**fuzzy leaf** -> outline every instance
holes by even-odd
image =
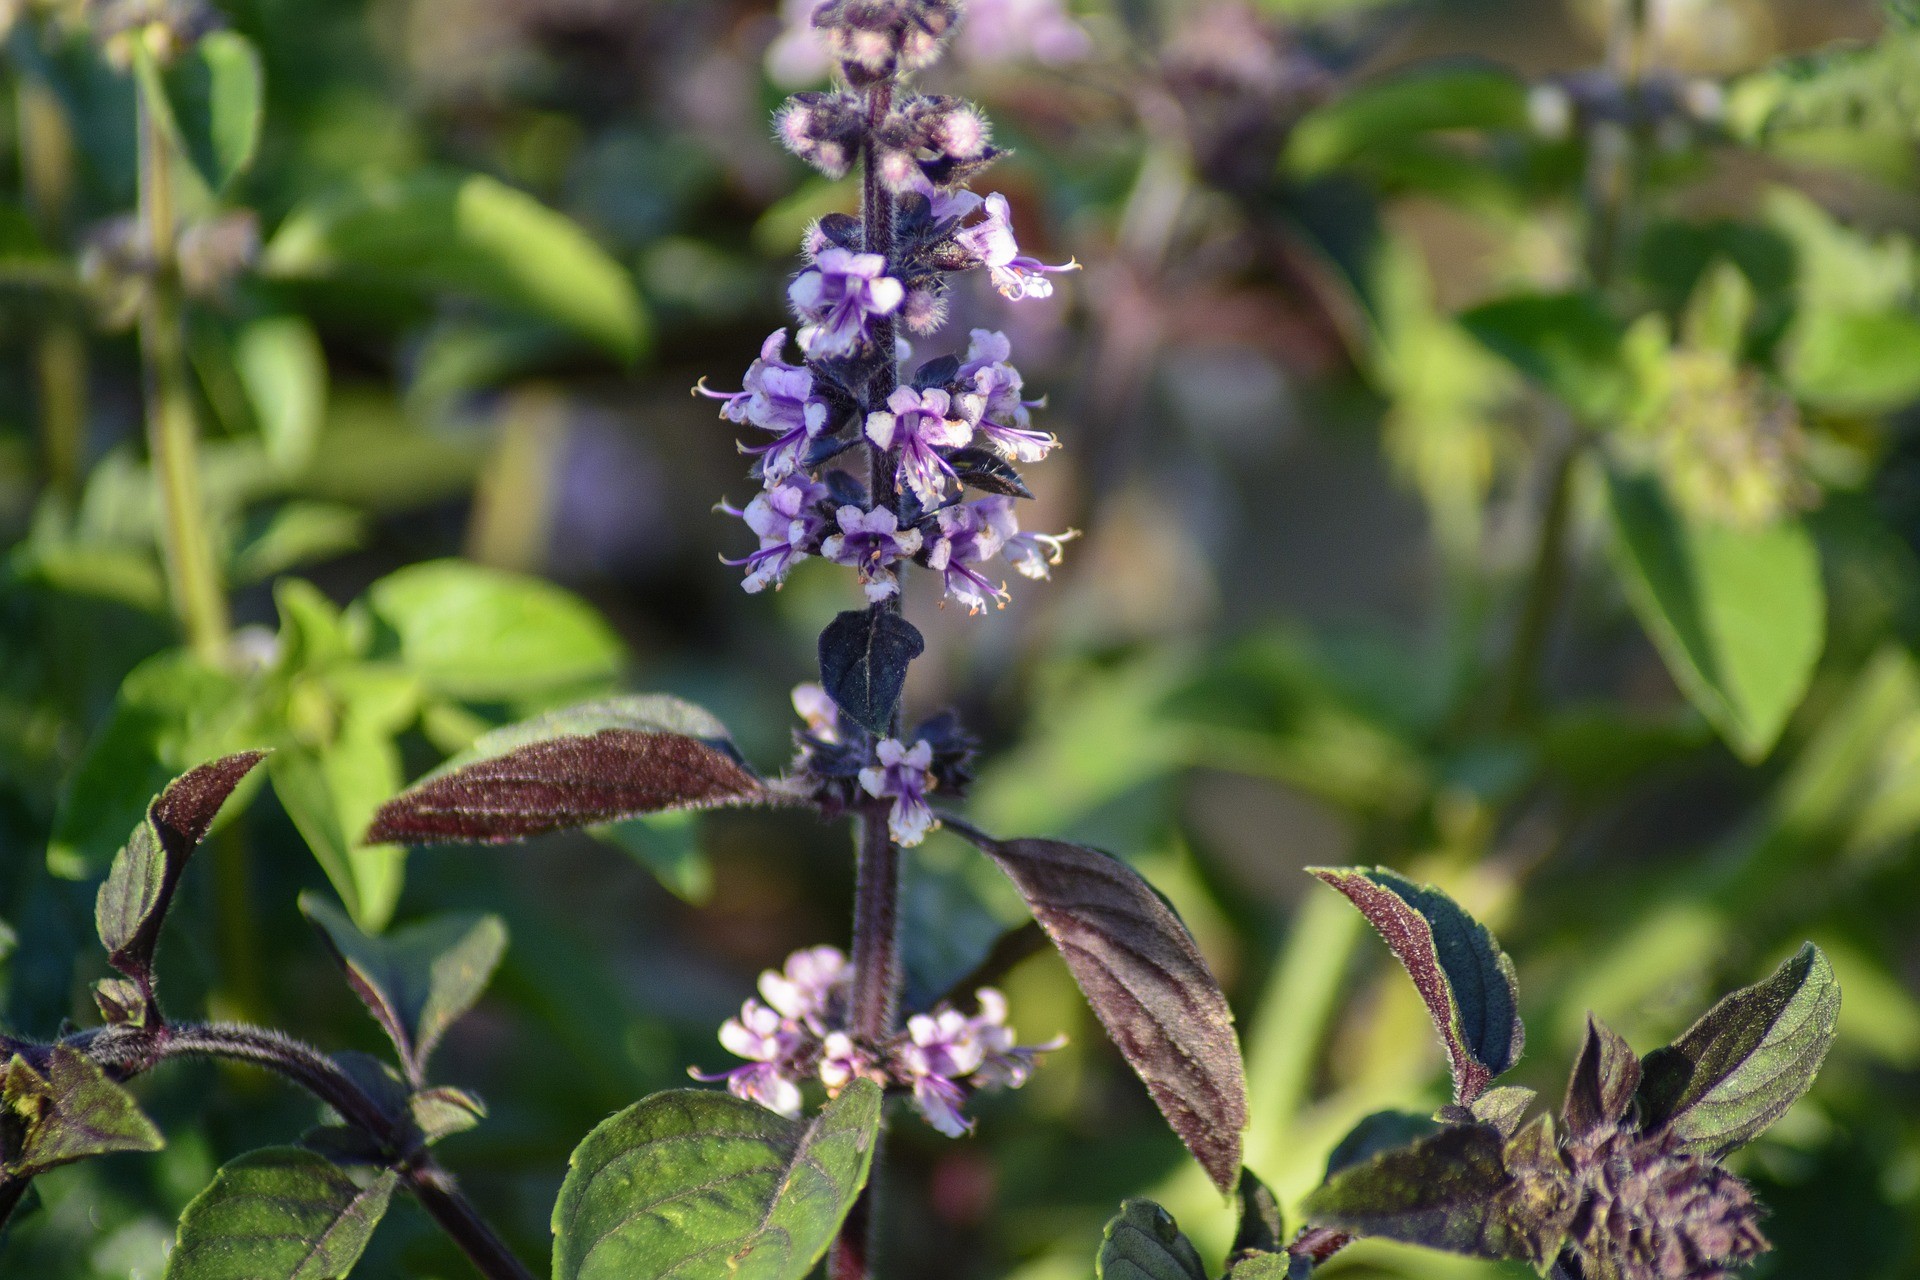
[[[423,922],[380,937],[367,937],[343,913],[311,891],[299,898],[300,910],[316,925],[353,988],[395,1044],[411,1079],[422,1079],[428,1059],[449,1027],[475,1005],[507,948],[507,929],[498,916],[449,916]]]
[[[398,1177],[393,1171],[382,1171],[363,1187],[319,1154],[301,1148],[283,1147],[252,1152],[224,1165],[209,1188],[188,1205],[180,1221],[177,1244],[169,1258],[163,1280],[341,1280],[350,1274],[386,1211]]]
[[[1827,957],[1810,942],[1763,982],[1726,996],[1673,1044],[1649,1054],[1643,1061],[1644,1077],[1638,1091],[1644,1130],[1672,1129],[1694,1152],[1725,1153],[1750,1141],[1780,1117],[1811,1086],[1832,1043],[1841,1001],[1841,992]]]
[[[1315,1270],[1310,1258],[1293,1256],[1284,1252],[1252,1254],[1234,1264],[1228,1274],[1228,1280],[1309,1280]]]
[[[1563,1104],[1562,1117],[1570,1132],[1579,1137],[1621,1121],[1633,1103],[1642,1075],[1641,1063],[1624,1039],[1589,1014],[1583,1043],[1577,1055]]]
[[[840,613],[820,635],[819,657],[823,686],[836,703],[850,718],[873,733],[884,736],[892,732],[892,719],[903,689],[909,664],[924,652],[924,640],[919,631],[899,615],[883,607]]]
[[[868,1177],[879,1131],[882,1093],[877,1085],[856,1081],[810,1123],[789,1119],[724,1093],[682,1090],[655,1095],[602,1123],[577,1147],[553,1214],[555,1280],[802,1280],[823,1256]]]
[[[1524,1028],[1519,1017],[1514,967],[1490,932],[1439,890],[1415,883],[1387,869],[1312,869],[1311,873],[1348,897],[1376,928],[1406,968],[1440,1032],[1451,1063],[1457,1104],[1470,1106],[1496,1077],[1518,1060],[1524,1045]]]
[[[1471,1115],[1477,1121],[1491,1125],[1509,1137],[1516,1133],[1537,1096],[1534,1090],[1518,1086],[1502,1086],[1488,1089],[1471,1106]]]
[[[100,980],[94,987],[94,1000],[103,1020],[109,1026],[143,1027],[147,1025],[152,1011],[152,1003],[136,982],[124,978]]]
[[[248,751],[194,769],[168,786],[149,808],[148,815],[118,855],[96,898],[96,927],[112,966],[138,983],[149,983],[159,933],[190,855],[206,835],[224,803],[246,775],[264,758],[265,753]]]
[[[412,1096],[409,1103],[410,1114],[414,1124],[428,1144],[436,1143],[447,1137],[471,1130],[487,1117],[487,1109],[478,1097],[466,1091],[449,1087],[440,1087],[420,1091]]]
[[[1249,1169],[1242,1169],[1236,1195],[1239,1213],[1237,1230],[1230,1257],[1249,1253],[1273,1253],[1285,1248],[1284,1219],[1279,1205],[1271,1190]]]
[[[1382,1111],[1363,1117],[1329,1154],[1326,1177],[1330,1178],[1385,1151],[1402,1147],[1437,1132],[1441,1127],[1440,1123],[1425,1115],[1396,1111]]]
[[[1388,1150],[1332,1175],[1306,1202],[1305,1210],[1313,1224],[1477,1257],[1500,1258],[1520,1256],[1517,1241],[1498,1205],[1510,1188],[1500,1133],[1483,1125],[1451,1126],[1409,1145]]]
[[[121,1152],[155,1152],[165,1145],[160,1134],[126,1090],[108,1078],[94,1062],[62,1044],[51,1048],[44,1076],[18,1054],[11,1059],[0,1082],[5,1111],[0,1118],[0,1156],[7,1176],[24,1179],[86,1158]]]
[[[722,725],[707,712],[673,698],[652,695],[612,698],[553,713],[482,736],[472,749],[414,785],[378,810],[368,842],[428,842],[506,843],[549,832],[596,825],[656,812],[767,803],[776,798],[746,766]]]
[[[1151,1200],[1136,1199],[1125,1202],[1120,1211],[1106,1226],[1096,1264],[1098,1280],[1207,1280],[1207,1271],[1190,1241],[1182,1234],[1173,1216]]]
[[[1241,1172],[1242,1131],[1247,1123],[1246,1086],[1232,1010],[1181,920],[1159,895],[1126,864],[1093,848],[1044,839],[996,841],[958,822],[952,828],[976,844],[1005,870],[1062,956],[1112,1040],[1143,1082],[1173,1129],[1223,1192],[1230,1192]]]

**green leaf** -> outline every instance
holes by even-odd
[[[367,597],[377,619],[392,631],[400,660],[435,692],[476,701],[507,700],[569,689],[614,678],[628,659],[624,645],[599,614],[573,594],[540,579],[449,559],[410,566],[375,583]]]
[[[211,1186],[187,1206],[180,1221],[177,1244],[168,1259],[164,1280],[345,1280],[360,1258],[387,1209],[398,1179],[393,1171],[383,1171],[363,1186],[322,1156],[300,1148],[286,1147],[251,1152],[222,1167]]]
[[[1305,177],[1324,173],[1376,147],[1401,148],[1412,135],[1443,130],[1525,128],[1528,121],[1526,84],[1508,72],[1488,67],[1458,66],[1421,70],[1340,95],[1334,102],[1311,113],[1296,126],[1289,143],[1286,161],[1290,170]]]
[[[710,900],[713,888],[712,867],[700,844],[698,816],[691,812],[666,812],[592,829],[592,834],[625,851],[655,876],[662,886],[689,903],[701,906]]]
[[[362,838],[379,805],[399,788],[401,780],[399,752],[392,736],[356,716],[347,717],[336,740],[317,747],[290,747],[277,752],[268,768],[277,797],[354,918],[363,928],[378,931],[390,920],[404,885],[405,850],[397,845]]]
[[[863,1079],[852,1084],[811,1123],[789,1119],[721,1092],[673,1091],[652,1097],[602,1123],[575,1151],[553,1215],[555,1280],[735,1280],[803,1280],[825,1253],[869,1175],[879,1130],[882,1090]]]
[[[1460,323],[1476,338],[1564,403],[1582,421],[1592,425],[1608,425],[1626,409],[1635,389],[1622,353],[1623,329],[1595,295],[1582,292],[1515,296],[1484,304],[1460,315]]]
[[[595,826],[657,812],[770,803],[782,798],[747,769],[719,721],[704,710],[669,696],[644,695],[605,699],[562,710],[484,735],[471,750],[425,777],[380,809],[368,838],[419,844],[441,842],[505,843],[552,831]]]
[[[190,856],[207,835],[225,802],[265,756],[263,752],[233,755],[194,770],[170,784],[149,808],[148,814],[116,858],[96,897],[96,927],[111,965],[140,985],[143,995],[151,986],[153,957],[159,934]]]
[[[270,458],[285,474],[299,473],[312,459],[326,417],[328,372],[325,354],[311,324],[298,315],[282,315],[256,320],[241,330],[235,342],[234,360]]]
[[[1806,313],[1794,328],[1786,371],[1788,384],[1798,398],[1821,409],[1848,413],[1883,413],[1901,408],[1920,398],[1920,318],[1905,311],[1849,312],[1818,310]]]
[[[1193,1244],[1182,1234],[1174,1217],[1158,1204],[1144,1198],[1125,1201],[1118,1214],[1106,1226],[1096,1264],[1098,1280],[1207,1280],[1207,1272]]]
[[[199,40],[162,73],[144,53],[135,60],[140,89],[174,143],[189,160],[209,190],[218,195],[252,162],[258,148],[264,112],[264,80],[259,56],[249,39],[233,31],[216,31]]]
[[[1609,483],[1617,562],[1630,600],[1678,685],[1738,755],[1752,763],[1766,758],[1803,696],[1825,640],[1826,604],[1817,548],[1805,526],[1795,520],[1756,530],[1736,529],[1677,512],[1654,480],[1615,473]]]
[[[476,1127],[487,1115],[486,1106],[474,1095],[458,1088],[440,1087],[415,1092],[409,1100],[409,1111],[414,1124],[429,1145]]]
[[[1521,1086],[1500,1086],[1488,1090],[1471,1105],[1471,1114],[1475,1120],[1492,1126],[1510,1138],[1517,1132],[1537,1097],[1536,1091]]]
[[[450,916],[419,923],[380,937],[369,937],[324,899],[310,892],[300,895],[300,910],[317,926],[354,989],[389,1036],[416,1083],[422,1078],[428,1059],[449,1027],[475,1005],[500,962],[507,945],[507,929],[496,916]]]
[[[1496,1077],[1517,1061],[1524,1047],[1524,1027],[1519,1017],[1514,967],[1490,932],[1439,890],[1415,883],[1386,868],[1309,868],[1310,873],[1348,897],[1376,928],[1406,968],[1444,1041],[1452,1068],[1457,1105],[1471,1105]]]
[[[268,581],[303,565],[330,559],[361,548],[366,540],[368,522],[363,512],[341,504],[291,500],[260,519],[249,519],[248,537],[233,550],[232,578],[235,583],[251,584]]]
[[[11,1059],[0,1082],[0,1099],[4,1099],[6,1123],[0,1125],[0,1160],[8,1177],[24,1178],[91,1157],[123,1152],[155,1152],[165,1145],[159,1132],[124,1089],[109,1079],[95,1063],[62,1044],[50,1048],[44,1077],[18,1054]]]
[[[1840,989],[1827,957],[1810,942],[1765,981],[1725,997],[1673,1044],[1649,1054],[1643,1061],[1644,1078],[1637,1092],[1645,1131],[1672,1130],[1691,1150],[1721,1155],[1749,1142],[1782,1116],[1812,1084],[1832,1043],[1841,1001]]]
[[[283,277],[348,276],[392,286],[472,294],[501,306],[547,319],[629,362],[638,357],[648,341],[647,321],[630,274],[572,221],[517,190],[488,177],[431,175],[371,184],[332,195],[294,211],[268,245],[262,259],[263,271]]]

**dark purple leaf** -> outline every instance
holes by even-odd
[[[1363,1117],[1330,1153],[1326,1176],[1330,1179],[1345,1169],[1364,1162],[1385,1151],[1405,1146],[1440,1130],[1441,1124],[1429,1116],[1412,1112],[1382,1111]]]
[[[145,988],[151,981],[153,955],[162,926],[191,854],[206,836],[225,801],[265,756],[265,752],[249,752],[230,756],[195,769],[170,784],[149,808],[148,814],[116,858],[96,897],[96,927],[112,966]]]
[[[823,632],[818,645],[823,686],[842,711],[861,726],[880,736],[893,733],[892,722],[910,663],[924,652],[924,641],[918,630],[891,609],[877,607],[841,613]]]
[[[987,449],[972,447],[956,450],[947,457],[962,483],[981,491],[1001,496],[1029,499],[1034,495],[1016,468],[1003,457]]]
[[[507,843],[554,831],[586,827],[664,811],[733,807],[771,802],[778,798],[743,762],[718,721],[700,709],[666,696],[612,698],[554,713],[483,736],[473,750],[425,778],[380,808],[364,840],[368,843]]]
[[[1242,1131],[1247,1123],[1245,1081],[1232,1013],[1217,982],[1178,916],[1142,878],[1115,857],[1087,847],[1044,839],[996,841],[960,822],[948,824],[991,856],[1010,877],[1053,942],[1117,1047],[1144,1083],[1172,1127],[1223,1192],[1232,1190],[1241,1170]]]
[[[1625,1040],[1589,1014],[1585,1035],[1570,1078],[1561,1115],[1570,1132],[1580,1137],[1621,1121],[1633,1103],[1642,1076],[1641,1063]]]
[[[1242,1169],[1236,1193],[1239,1214],[1236,1236],[1228,1257],[1235,1258],[1252,1253],[1275,1253],[1283,1251],[1286,1245],[1283,1214],[1273,1193],[1250,1169]]]

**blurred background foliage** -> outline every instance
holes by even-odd
[[[1920,414],[1920,10],[1859,0],[973,0],[983,18],[936,80],[984,102],[1015,155],[994,173],[1042,255],[1086,264],[1055,301],[1013,311],[983,289],[956,298],[956,327],[1009,328],[1071,464],[1045,473],[1040,523],[1086,531],[1054,589],[977,620],[908,594],[931,645],[912,699],[959,707],[992,747],[973,809],[990,829],[1089,839],[1134,860],[1181,908],[1238,1005],[1254,1102],[1248,1162],[1289,1199],[1311,1188],[1344,1130],[1369,1111],[1441,1102],[1443,1063],[1416,997],[1347,906],[1299,873],[1311,863],[1382,862],[1445,885],[1498,930],[1518,963],[1532,1049],[1516,1078],[1551,1092],[1589,1008],[1647,1049],[1811,936],[1830,953],[1847,994],[1838,1048],[1810,1099],[1744,1157],[1779,1248],[1754,1274],[1892,1278],[1920,1273]],[[234,624],[181,647],[148,457],[137,319],[149,297],[126,247],[138,169],[134,76],[92,29],[114,6],[4,0],[6,94],[0,96],[0,800],[0,990],[9,1027],[44,1036],[85,1009],[93,885],[161,781],[216,753],[274,745],[270,779],[211,842],[164,955],[172,1004],[275,1022],[332,1048],[376,1042],[294,905],[301,889],[330,890],[367,929],[457,908],[502,913],[513,939],[501,980],[441,1055],[445,1076],[487,1098],[493,1119],[445,1151],[526,1257],[538,1257],[568,1150],[606,1113],[724,1059],[712,1035],[762,969],[802,944],[844,942],[851,863],[843,833],[765,814],[650,821],[499,852],[365,848],[356,839],[379,801],[493,724],[612,686],[676,692],[716,709],[765,768],[787,753],[788,699],[843,588],[804,565],[779,597],[747,599],[715,553],[739,542],[710,504],[742,497],[730,434],[688,387],[731,384],[772,327],[808,220],[856,200],[783,156],[766,123],[784,93],[824,78],[794,15],[751,0],[227,0],[230,31],[167,73],[179,145],[179,394],[201,435],[198,508]],[[1096,1029],[1056,959],[1034,959],[1009,980],[1022,1032],[1074,1043],[960,1144],[902,1124],[885,1213],[895,1275],[1044,1279],[1088,1276],[1100,1226],[1123,1195],[1151,1190],[1217,1257],[1229,1218]],[[252,1076],[206,1066],[142,1085],[170,1146],[51,1174],[0,1248],[7,1275],[157,1280],[178,1211],[227,1157],[304,1128],[311,1106]],[[911,990],[927,999],[969,968],[1022,909],[984,860],[940,837],[910,861]],[[464,1275],[416,1212],[396,1209],[361,1274]],[[1488,1277],[1500,1269],[1370,1245],[1341,1256],[1329,1276]],[[260,87],[258,149],[229,123]]]

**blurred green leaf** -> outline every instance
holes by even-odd
[[[459,561],[445,560],[410,566],[374,584],[367,597],[375,616],[393,632],[400,661],[433,691],[471,700],[498,700],[531,697],[608,680],[618,674],[627,657],[624,645],[600,616],[576,596],[545,581]]]
[[[1171,1214],[1151,1200],[1138,1199],[1125,1202],[1116,1216],[1107,1223],[1096,1262],[1096,1274],[1099,1280],[1209,1280],[1206,1269],[1192,1243],[1183,1235]]]
[[[420,176],[343,191],[294,211],[266,247],[261,268],[270,275],[289,278],[347,275],[434,292],[447,290],[472,294],[504,307],[545,317],[629,363],[640,355],[648,342],[648,323],[630,274],[570,219],[490,177]]]
[[[1608,425],[1628,406],[1634,389],[1622,354],[1623,328],[1596,295],[1584,292],[1515,296],[1479,305],[1458,317],[1466,330],[1562,402],[1585,424]]]
[[[405,849],[393,845],[365,842],[361,838],[381,805],[398,791],[403,783],[402,766],[392,727],[348,705],[334,740],[316,745],[295,744],[278,751],[268,765],[276,795],[359,925],[375,933],[384,928],[397,904],[404,881]]]
[[[684,811],[650,815],[593,829],[591,833],[626,852],[655,876],[664,887],[687,902],[699,905],[708,902],[713,892],[713,875],[711,866],[700,845],[698,816]]]
[[[236,32],[225,30],[208,34],[194,43],[162,73],[145,53],[135,60],[141,89],[161,123],[212,193],[222,193],[238,174],[250,166],[257,151],[263,122],[265,89],[260,57],[250,40]]]
[[[291,569],[338,556],[362,547],[367,535],[367,520],[361,512],[341,504],[293,500],[270,511],[234,550],[231,574],[233,582],[245,584],[267,581]]]
[[[300,316],[284,315],[254,321],[240,331],[234,343],[234,363],[253,409],[270,458],[285,473],[296,474],[310,463],[326,416],[328,370],[325,355],[313,326]]]
[[[713,1280],[745,1275],[760,1280],[803,1280],[823,1256],[869,1175],[880,1126],[881,1089],[867,1080],[855,1081],[811,1123],[790,1119],[721,1092],[675,1091],[651,1097],[601,1124],[575,1150],[553,1214],[555,1280]],[[671,1214],[649,1211],[667,1203],[676,1206]]]
[[[168,1261],[164,1280],[344,1280],[358,1262],[387,1208],[399,1176],[390,1170],[375,1174],[364,1186],[317,1153],[290,1147],[255,1151],[223,1166],[212,1185],[188,1206],[181,1218],[177,1243]]]
[[[1630,599],[1679,686],[1739,755],[1751,762],[1766,758],[1804,693],[1824,642],[1826,606],[1817,548],[1804,526],[1792,520],[1750,532],[1686,516],[1674,509],[1655,481],[1615,473],[1608,478],[1617,562]]]
[[[120,1152],[154,1152],[164,1147],[162,1136],[127,1092],[87,1058],[62,1044],[50,1049],[45,1077],[15,1054],[0,1078],[0,1094],[9,1120],[0,1144],[6,1174],[13,1177],[30,1177],[86,1158]]]
[[[1816,407],[1839,412],[1878,413],[1900,408],[1920,398],[1920,315],[1899,311],[1860,313],[1813,311],[1795,327],[1786,371],[1790,388],[1801,399]]]
[[[1335,168],[1376,146],[1401,146],[1413,135],[1438,131],[1472,129],[1523,129],[1527,124],[1527,84],[1509,72],[1491,67],[1455,66],[1419,70],[1344,94],[1299,122],[1290,139],[1286,158],[1289,169],[1302,176],[1318,175]]]

